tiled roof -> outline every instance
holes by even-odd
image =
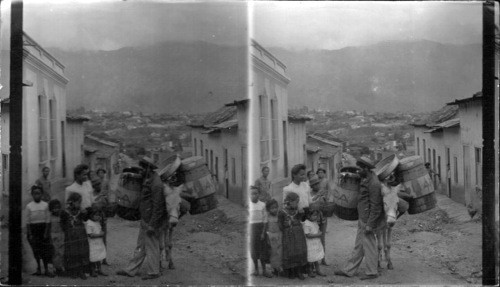
[[[426,118],[422,120],[416,122],[411,125],[416,126],[421,126],[425,127],[425,126],[429,127],[436,126],[436,125],[447,121],[456,118],[458,115],[458,106],[454,105],[447,105],[442,108],[432,113]]]
[[[459,118],[455,118],[441,123],[434,126],[432,126],[432,128],[428,130],[425,130],[424,133],[430,133],[439,132],[443,130],[445,128],[450,128],[458,126],[460,126],[460,120]]]
[[[236,117],[237,115],[237,108],[236,105],[224,106],[216,111],[209,114],[200,121],[192,123],[188,126],[202,128],[207,129],[202,133],[211,133],[216,131],[220,131],[222,129],[230,129],[238,127],[238,121]]]
[[[315,145],[310,144],[306,144],[306,151],[308,152],[315,153],[321,150],[321,148]]]
[[[333,136],[326,132],[316,132],[314,133],[310,135],[309,136],[313,137],[311,138],[322,139],[339,143],[343,143],[345,142],[344,140],[333,137]]]
[[[67,121],[89,121],[90,119],[89,117],[82,115],[67,115],[66,118]]]
[[[190,126],[201,127],[206,127],[215,125],[219,124],[228,120],[231,120],[235,118],[237,113],[237,107],[235,106],[223,106],[217,110],[211,113],[210,113],[201,120],[198,122],[194,122],[190,124]]]
[[[458,100],[456,100],[453,102],[447,103],[447,105],[456,105],[464,103],[471,102],[477,100],[482,100],[482,91],[475,93],[472,97]]]
[[[312,117],[307,115],[304,115],[289,111],[288,114],[288,120],[291,121],[308,121],[312,120]]]
[[[113,147],[119,147],[119,144],[109,141],[102,139],[91,135],[87,135],[84,137],[93,140],[102,144],[107,145]]]
[[[250,101],[248,100],[250,99],[243,99],[241,100],[235,100],[234,102],[225,104],[225,106],[236,106],[240,105],[245,104]]]

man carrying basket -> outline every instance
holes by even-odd
[[[145,280],[157,278],[160,276],[160,236],[163,225],[167,217],[165,200],[163,194],[163,184],[158,173],[154,172],[157,167],[151,159],[145,156],[140,160],[139,164],[144,170],[144,176],[145,180],[142,188],[140,202],[140,209],[141,221],[139,234],[137,242],[137,246],[134,252],[134,257],[130,260],[128,265],[124,269],[117,272],[118,275],[133,277],[142,268],[144,271],[142,279]]]

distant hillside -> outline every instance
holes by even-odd
[[[290,107],[306,105],[313,108],[327,108],[333,110],[402,111],[434,111],[453,99],[470,97],[476,92],[481,90],[482,68],[482,44],[459,46],[426,41],[416,42],[388,42],[362,47],[350,47],[338,50],[321,50],[291,51],[279,48],[268,49],[287,65],[291,82],[288,90]]]
[[[287,65],[291,82],[288,89],[290,107],[308,106],[312,108],[327,108],[331,110],[406,111],[436,111],[446,103],[456,99],[469,97],[481,89],[482,61],[481,44],[458,46],[426,41],[411,42],[387,42],[369,46],[344,48],[339,50],[318,50],[292,51],[279,48],[268,49]],[[162,113],[203,113],[215,111],[225,103],[246,97],[247,79],[247,47],[220,46],[204,42],[186,43],[168,42],[144,48],[125,48],[114,51],[91,51],[69,52],[53,49],[47,49],[66,66],[66,75],[70,80],[67,91],[68,108],[104,108],[109,111],[128,110]]]
[[[147,112],[168,113],[185,112],[189,113],[208,112],[215,110],[224,104],[246,96],[247,76],[247,56],[246,47],[238,47],[220,46],[203,42],[189,43],[174,43],[168,42],[145,48],[125,48],[114,51],[90,51],[70,52],[53,49],[48,50],[66,66],[66,75],[70,80],[67,91],[68,108],[104,108],[109,111],[128,110]]]

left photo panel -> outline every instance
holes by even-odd
[[[0,23],[1,180],[0,282],[4,284],[47,285],[247,285],[247,212],[249,114],[248,110],[250,42],[248,26],[248,2],[189,2],[107,0],[99,1],[2,1]]]

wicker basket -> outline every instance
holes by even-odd
[[[335,204],[334,209],[334,211],[335,215],[341,219],[346,220],[354,221],[359,219],[359,216],[356,208],[348,208],[338,205]]]
[[[335,207],[335,203],[331,202],[329,202],[322,204],[320,207],[321,213],[322,211],[323,216],[327,217],[331,217],[333,216]]]
[[[432,192],[428,194],[411,200],[410,199],[408,213],[411,214],[416,214],[424,212],[431,209],[435,208],[437,200],[436,199],[435,192]]]
[[[378,177],[380,180],[384,180],[386,178],[398,167],[399,161],[395,153],[378,162],[375,166],[375,173]]]

